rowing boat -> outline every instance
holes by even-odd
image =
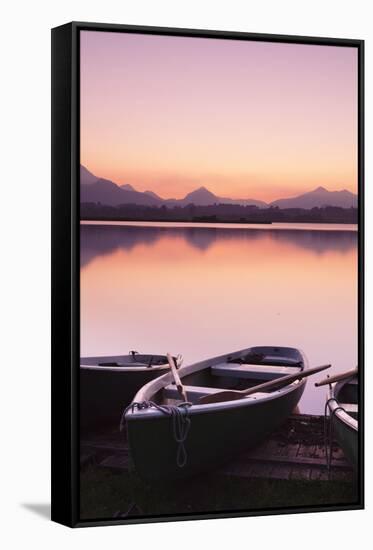
[[[169,369],[167,357],[162,355],[140,354],[133,351],[128,355],[85,357],[80,359],[80,424],[81,430],[100,430],[111,425],[118,428],[122,411],[132,400],[137,391],[148,382],[163,374]]]
[[[295,408],[305,388],[306,379],[298,379],[272,391],[258,391],[242,398],[221,402],[203,404],[199,401],[207,396],[226,390],[241,390],[303,371],[307,366],[307,360],[304,354],[295,348],[262,346],[249,348],[212,358],[182,368],[178,371],[189,403],[182,403],[177,386],[173,382],[173,376],[170,372],[150,382],[138,391],[130,407],[124,412],[132,460],[139,475],[146,480],[174,479],[187,477],[212,469],[229,460],[237,454],[258,444],[275,429],[282,424]]]
[[[335,436],[345,455],[354,468],[356,469],[358,465],[358,450],[359,446],[358,441],[358,381],[357,374],[356,374],[335,384],[331,385],[329,392],[328,406],[332,424],[332,432]]]

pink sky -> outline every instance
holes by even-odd
[[[81,162],[93,173],[121,184],[130,183],[141,191],[149,189],[166,198],[179,198],[203,184],[219,196],[271,200],[301,193],[322,185],[331,190],[347,189],[357,192],[357,48],[288,44],[86,31],[81,31]]]

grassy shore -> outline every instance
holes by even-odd
[[[339,505],[356,503],[358,498],[356,486],[352,482],[332,481],[319,481],[287,480],[229,477],[216,474],[195,478],[186,482],[156,487],[143,482],[133,473],[117,473],[91,466],[81,471],[81,519],[107,519],[115,517],[156,516],[163,515],[209,513],[250,510],[258,510],[288,507],[320,505]]]

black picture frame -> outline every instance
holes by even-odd
[[[94,23],[73,22],[52,29],[52,261],[52,469],[52,520],[72,527],[215,518],[360,509],[364,507],[364,167],[364,41],[360,40],[203,30]],[[78,406],[79,384],[79,329],[80,309],[79,268],[80,264],[79,223],[79,153],[80,136],[79,131],[79,32],[88,30],[175,36],[214,38],[226,40],[240,40],[355,47],[358,52],[358,280],[358,353],[360,380],[359,422],[360,462],[358,477],[359,500],[355,505],[320,506],[213,513],[120,519],[102,519],[81,521],[79,517],[79,447]]]

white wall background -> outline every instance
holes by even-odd
[[[367,511],[252,518],[71,530],[47,521],[50,485],[49,473],[50,465],[50,202],[50,28],[72,20],[106,22],[290,34],[358,38],[366,40],[366,121],[367,125],[366,158],[367,205],[371,204],[372,140],[372,65],[373,35],[371,2],[367,0],[314,0],[310,2],[299,0],[265,0],[253,2],[249,0],[191,0],[185,1],[151,0],[123,1],[107,0],[68,0],[52,2],[22,0],[2,4],[1,47],[1,182],[1,315],[1,434],[0,539],[4,548],[81,548],[148,546],[155,548],[175,546],[181,550],[196,544],[225,549],[237,543],[244,547],[279,545],[288,548],[323,548],[336,542],[355,547],[370,536],[372,468],[367,468]],[[372,461],[370,429],[371,407],[369,391],[367,397],[367,465]],[[371,238],[371,219],[367,214],[367,241]],[[35,513],[36,504],[44,514]],[[371,365],[367,364],[369,384]],[[368,256],[368,275],[371,270]]]

